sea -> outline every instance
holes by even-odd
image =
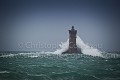
[[[93,56],[82,54],[53,54],[53,52],[31,52],[27,53],[27,52],[25,53],[1,53],[0,58],[0,80],[120,80],[120,55],[118,54],[117,54],[114,56],[113,56],[115,53],[104,53],[104,55],[107,54],[108,57],[105,58],[97,56]],[[112,55],[113,57],[111,57]]]
[[[67,42],[62,42],[59,46],[61,47],[55,51],[51,52],[50,51],[46,52],[42,51],[38,52],[21,52],[23,51],[15,52],[0,52],[0,80],[120,80],[120,52],[105,52],[93,47],[91,47],[83,42],[83,40],[78,36],[77,35],[76,43],[78,48],[80,48],[82,52],[82,54],[77,54],[73,53],[69,54],[62,54],[63,51],[64,53],[67,49],[68,51],[69,44],[69,40],[65,41]]]

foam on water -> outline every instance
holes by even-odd
[[[11,72],[5,71],[0,71],[0,74],[9,73]]]
[[[83,42],[83,40],[78,36],[77,35],[76,43],[78,48],[81,48],[82,53],[85,54],[93,56],[96,56],[103,57],[101,53],[102,53],[102,52],[95,48],[91,47]]]
[[[56,54],[61,54],[66,51],[68,50],[69,46],[69,39],[65,42],[61,42],[61,44],[59,44],[60,49],[58,49],[53,53]]]

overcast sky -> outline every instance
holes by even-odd
[[[77,35],[79,35],[84,42],[92,46],[96,47],[96,45],[100,45],[100,50],[103,51],[120,51],[120,1],[118,0],[0,0],[0,51],[6,50],[10,50],[19,51],[19,50],[24,51],[30,51],[28,50],[37,51],[53,51],[56,49],[52,49],[36,48],[31,48],[19,47],[19,44],[23,43],[24,44],[28,42],[38,43],[45,44],[51,44],[55,45],[65,41],[68,39],[68,30],[72,28],[70,27],[74,25],[78,32]]]

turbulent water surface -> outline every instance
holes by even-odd
[[[58,49],[54,52],[37,52],[25,53],[17,52],[13,54],[13,52],[8,54],[2,53],[1,52],[0,59],[0,80],[120,80],[120,54],[114,53],[104,53],[95,48],[91,47],[83,42],[81,38],[78,36],[77,35],[76,43],[78,48],[80,48],[83,54],[74,54],[70,55],[66,54],[62,55],[61,53],[67,51],[69,47],[69,39],[65,42],[60,44],[60,49]]]
[[[13,54],[1,55],[0,58],[0,80],[120,80],[120,59],[118,58],[107,58],[95,57],[84,55],[59,55],[48,53],[46,51],[46,54],[40,53],[21,53]]]

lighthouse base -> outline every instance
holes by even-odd
[[[74,52],[70,52],[70,50],[69,49],[61,54],[83,54],[80,48],[76,48],[78,49]]]

